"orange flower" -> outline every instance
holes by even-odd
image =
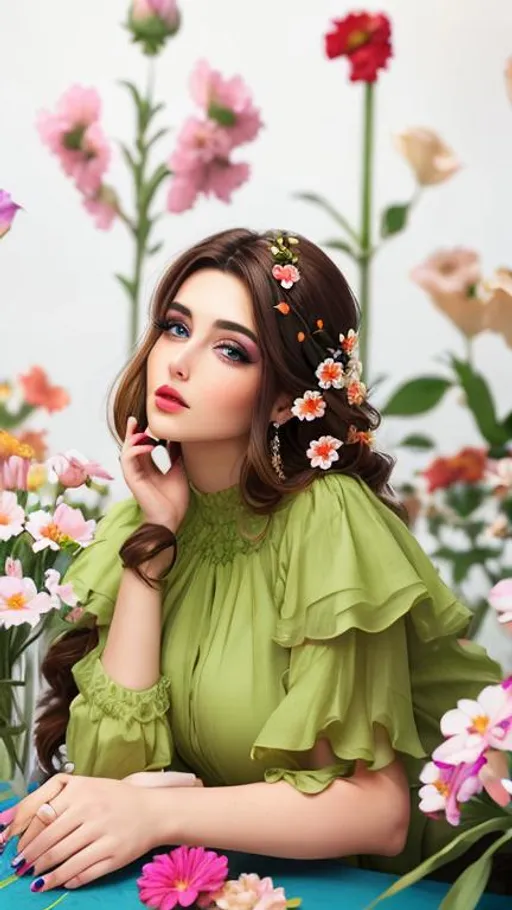
[[[323,389],[329,389],[331,386],[336,389],[341,389],[345,381],[345,375],[343,365],[332,358],[327,358],[318,367],[315,374],[319,380],[319,386]]]
[[[364,401],[366,397],[367,391],[365,384],[356,379],[349,382],[347,389],[347,397],[349,405],[361,405]]]
[[[292,413],[300,420],[312,421],[314,419],[323,417],[325,413],[326,404],[321,394],[317,391],[306,391],[303,398],[299,398],[295,399],[293,407],[291,409]]]
[[[340,440],[329,435],[322,436],[317,440],[311,441],[310,447],[307,451],[307,456],[310,460],[312,468],[319,467],[324,470],[330,468],[333,462],[339,460],[339,456],[337,450],[344,444]]]
[[[41,366],[34,366],[28,374],[19,377],[22,388],[25,401],[32,406],[45,408],[50,413],[64,409],[70,402],[69,396],[65,389],[59,386],[51,386],[46,373]]]
[[[350,426],[347,435],[347,444],[362,444],[370,446],[374,443],[374,436],[372,432],[359,430],[354,426]]]
[[[4,430],[0,430],[0,459],[6,459],[15,456],[26,459],[32,459],[34,456],[34,450],[27,444],[21,442],[11,434]]]
[[[290,306],[287,302],[281,301],[273,308],[277,309],[282,315],[288,315],[290,311]]]
[[[302,343],[305,339],[305,335],[304,332],[300,331],[302,332],[298,332],[297,336],[297,340]]]
[[[428,482],[428,492],[432,493],[438,489],[445,489],[457,483],[475,484],[484,479],[487,463],[487,455],[485,450],[467,446],[456,455],[451,457],[437,457],[423,473]]]
[[[45,460],[47,453],[47,446],[45,438],[47,433],[47,430],[35,431],[28,430],[17,434],[18,441],[22,444],[27,445],[33,450],[34,456],[33,456],[37,461],[42,462]]]
[[[350,329],[346,336],[342,334],[339,335],[339,340],[342,350],[349,355],[352,354],[358,343],[358,334],[352,329]]]

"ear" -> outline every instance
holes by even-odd
[[[281,426],[290,420],[293,416],[291,409],[293,402],[292,397],[285,393],[281,393],[276,400],[271,412],[271,421],[277,423]]]

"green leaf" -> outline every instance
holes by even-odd
[[[7,430],[11,430],[22,424],[27,418],[31,414],[36,410],[35,406],[25,403],[23,403],[18,410],[14,413],[9,412],[5,407],[0,406],[0,428]]]
[[[449,488],[445,492],[446,503],[463,518],[468,518],[475,510],[479,508],[488,497],[488,492],[481,486],[466,483],[464,484],[457,484]]]
[[[170,172],[166,165],[162,164],[158,166],[153,174],[143,186],[141,192],[141,208],[147,211],[152,200],[161,183],[168,177]]]
[[[321,247],[322,246],[339,251],[343,252],[357,260],[358,258],[358,253],[346,242],[342,240],[336,239],[329,239],[321,243]]]
[[[216,101],[211,101],[208,108],[208,117],[218,123],[222,126],[227,128],[232,127],[237,124],[237,117],[234,111],[215,102]]]
[[[163,243],[164,242],[160,241],[148,249],[148,255],[154,255],[159,252],[162,248],[163,247]]]
[[[492,445],[500,445],[506,443],[511,435],[505,425],[498,422],[496,415],[493,397],[487,382],[484,377],[472,368],[470,364],[452,357],[452,364],[461,385],[465,393],[467,405],[472,414],[483,437]]]
[[[503,845],[512,838],[512,831],[507,831],[503,836],[499,838],[474,862],[465,869],[455,882],[440,905],[439,910],[474,910],[478,905],[479,901],[485,890],[492,868],[492,857]]]
[[[150,149],[154,145],[162,138],[171,131],[167,128],[162,128],[155,133],[155,135],[150,138],[146,143],[146,149]]]
[[[120,80],[119,84],[127,89],[131,95],[137,107],[139,108],[143,101],[143,99],[139,92],[138,88],[134,84],[127,80]]]
[[[433,408],[440,402],[447,390],[451,387],[452,383],[448,380],[440,377],[424,376],[408,381],[395,392],[381,410],[386,416],[408,416],[425,413]]]
[[[130,170],[135,174],[138,170],[139,166],[135,160],[129,148],[124,143],[120,142],[119,145],[124,158]]]
[[[360,249],[361,246],[361,239],[356,231],[345,217],[332,206],[330,202],[320,195],[313,193],[295,193],[295,198],[318,205],[322,209],[335,220],[352,239]]]
[[[467,849],[487,834],[497,831],[511,830],[512,826],[512,815],[508,818],[504,817],[492,818],[461,833],[435,854],[429,857],[414,869],[404,875],[373,901],[365,910],[370,910],[383,900],[404,890],[449,862],[456,859],[465,853]]]
[[[134,282],[119,273],[114,275],[115,277],[125,289],[130,299],[133,300],[135,295],[135,287]]]
[[[405,437],[401,442],[397,443],[399,447],[404,447],[419,450],[432,450],[435,446],[435,442],[427,436],[420,434],[412,434]]]
[[[380,232],[383,239],[400,232],[406,227],[410,204],[396,204],[389,207],[383,211],[381,221]]]

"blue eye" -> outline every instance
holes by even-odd
[[[232,344],[224,343],[216,349],[222,351],[224,356],[232,363],[249,363],[249,358],[245,351],[237,346]]]
[[[189,331],[185,324],[175,320],[170,319],[166,320],[156,320],[156,327],[173,337],[183,338],[188,337]]]

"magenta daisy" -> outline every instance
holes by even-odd
[[[143,874],[137,881],[141,901],[155,910],[173,910],[175,906],[188,907],[199,901],[205,906],[204,898],[209,897],[220,890],[224,885],[228,872],[228,861],[226,857],[200,847],[191,847],[181,846],[166,854],[157,855],[151,862],[143,866]]]
[[[328,358],[320,363],[315,373],[319,381],[319,386],[323,389],[328,389],[332,387],[336,389],[340,389],[344,386],[345,380],[345,374],[342,363],[336,361],[332,358]]]
[[[320,392],[316,391],[306,391],[303,398],[296,398],[290,412],[300,420],[312,421],[312,420],[323,417],[325,413],[326,404]]]
[[[312,468],[318,467],[326,471],[336,461],[340,459],[337,450],[344,444],[340,440],[327,434],[326,436],[321,436],[318,440],[314,440],[310,443],[310,447],[307,451],[307,456],[310,460]]]

